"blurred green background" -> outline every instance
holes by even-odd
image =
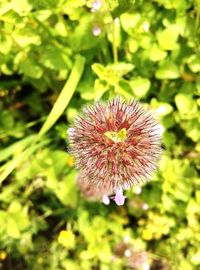
[[[187,270],[200,269],[200,112],[200,0],[110,0],[106,1],[78,0],[1,0],[0,5],[0,196],[0,269],[11,270],[120,270],[124,269],[149,270]],[[126,99],[135,98],[149,108],[165,129],[163,136],[163,154],[157,171],[150,182],[141,188],[137,187],[126,192],[127,198],[125,206],[119,207],[111,203],[108,207],[99,201],[91,201],[81,195],[76,183],[77,172],[74,168],[72,158],[67,151],[66,132],[74,117],[84,105],[99,99],[105,100],[120,94]]]

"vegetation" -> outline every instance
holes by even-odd
[[[80,0],[11,0],[1,0],[0,9],[0,186],[0,269],[11,270],[91,270],[127,269],[146,270],[194,270],[200,268],[200,183],[199,179],[200,163],[200,28],[200,0],[111,0],[106,1]],[[163,139],[163,152],[158,171],[154,175],[149,183],[126,191],[127,201],[122,207],[112,203],[105,205],[98,199],[90,200],[79,191],[76,181],[77,175],[72,156],[67,152],[66,132],[76,115],[85,104],[89,104],[99,99],[106,100],[116,96],[121,96],[126,99],[135,98],[151,111],[164,128]]]

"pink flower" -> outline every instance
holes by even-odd
[[[91,187],[106,190],[106,195],[116,193],[114,199],[118,205],[123,205],[125,198],[123,195],[123,190],[146,181],[150,178],[152,173],[156,168],[161,152],[161,141],[162,131],[161,127],[154,119],[151,114],[147,111],[137,102],[133,100],[127,102],[118,97],[104,103],[99,101],[84,108],[82,112],[76,117],[73,125],[68,131],[68,135],[70,143],[70,150],[75,159],[76,165],[80,172],[81,178],[88,182]]]
[[[94,26],[92,30],[93,35],[95,36],[99,36],[101,33],[101,28],[98,26]]]
[[[93,0],[91,11],[94,12],[98,11],[101,7],[102,5],[102,1],[100,0],[95,0],[94,2]]]

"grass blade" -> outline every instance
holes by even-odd
[[[78,55],[76,58],[75,62],[69,77],[61,92],[54,105],[46,120],[41,129],[39,132],[38,137],[39,138],[45,134],[55,123],[64,111],[66,108],[72,97],[82,75],[84,68],[85,58],[81,57],[83,56]]]
[[[14,143],[3,149],[1,149],[0,162],[4,161],[5,160],[14,154],[16,154],[18,152],[22,152],[26,147],[28,145],[33,141],[36,136],[35,133],[34,135],[30,135]]]
[[[41,142],[37,144],[37,143],[32,145],[32,146],[19,153],[15,156],[9,161],[0,168],[0,185],[18,165],[24,161],[24,160],[29,158],[31,154],[32,154],[39,148],[49,143],[49,140],[42,140]]]

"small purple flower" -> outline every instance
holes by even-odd
[[[118,205],[123,205],[125,201],[126,197],[126,196],[123,195],[123,190],[121,188],[117,188],[119,189],[116,189],[116,195],[110,198],[113,199],[116,203]]]
[[[127,102],[118,97],[104,103],[99,101],[84,108],[82,112],[75,119],[73,126],[68,130],[68,134],[70,145],[70,150],[75,159],[76,165],[80,172],[81,178],[89,184],[90,188],[101,191],[101,197],[104,195],[117,194],[112,197],[117,205],[123,205],[126,197],[123,194],[123,190],[146,181],[150,178],[152,173],[156,168],[161,152],[161,144],[162,128],[154,119],[151,114],[147,111],[137,102],[133,100]]]
[[[92,30],[93,35],[96,36],[100,35],[101,33],[101,28],[98,26],[94,26]]]
[[[93,0],[91,11],[94,12],[98,11],[101,7],[102,5],[102,1],[100,0],[95,0],[94,2]]]

